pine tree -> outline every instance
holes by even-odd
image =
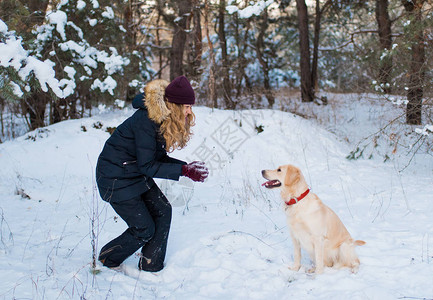
[[[5,103],[12,103],[23,99],[24,114],[29,114],[30,124],[30,128],[34,129],[43,125],[43,117],[45,110],[45,106],[39,104],[44,102],[40,99],[35,103],[40,106],[32,106],[28,105],[31,94],[31,90],[41,90],[48,92],[49,88],[59,94],[62,94],[58,81],[54,76],[54,72],[52,65],[48,60],[44,62],[29,54],[29,51],[24,48],[23,39],[13,31],[9,31],[7,26],[4,22],[0,20],[0,72],[1,76],[0,85],[0,96],[3,108]],[[41,111],[42,115],[38,115]]]
[[[66,119],[80,117],[76,110],[79,100],[83,108],[96,104],[99,99],[104,99],[108,102],[119,97],[121,92],[117,88],[117,82],[122,80],[124,66],[129,65],[129,59],[119,55],[118,48],[122,46],[122,31],[117,23],[113,9],[109,6],[101,6],[100,1],[92,0],[71,0],[63,1],[51,12],[47,14],[45,24],[38,27],[34,32],[36,36],[33,52],[43,60],[49,59],[54,62],[57,76],[64,77],[61,81],[64,96],[56,101],[51,99],[50,123],[55,123]]]

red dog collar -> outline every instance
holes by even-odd
[[[310,189],[308,189],[298,197],[294,197],[290,198],[290,200],[289,201],[285,201],[285,204],[288,205],[292,205],[297,203],[302,200],[305,196],[307,196],[310,191]]]

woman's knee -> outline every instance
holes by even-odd
[[[144,243],[145,243],[151,239],[152,239],[155,233],[155,226],[153,222],[151,223],[144,227],[130,227],[129,230],[134,237],[138,240]]]

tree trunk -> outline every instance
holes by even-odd
[[[234,68],[235,80],[236,98],[239,98],[245,90],[250,94],[251,90],[251,85],[245,71],[248,62],[245,56],[245,54],[247,47],[247,43],[250,27],[250,20],[245,19],[246,23],[245,25],[242,25],[237,13],[233,15],[235,22],[235,33],[234,33],[236,44],[238,49],[237,58],[236,57],[237,62]],[[241,27],[244,31],[244,35],[241,37]],[[245,79],[245,85],[243,83]]]
[[[390,18],[388,12],[388,0],[376,0],[376,18],[378,25],[379,40],[380,44],[381,52],[383,53],[391,50],[392,44],[391,27],[391,23]],[[392,68],[392,56],[388,53],[379,60],[379,69],[378,80],[382,88],[385,93],[390,93],[391,91],[390,80]]]
[[[49,100],[48,94],[42,92],[38,93],[34,91],[31,95],[22,101],[23,113],[29,115],[30,125],[30,130],[34,130],[41,127],[45,127],[45,116],[46,106]]]
[[[163,51],[161,47],[161,41],[159,25],[160,27],[160,21],[161,15],[159,11],[158,10],[158,14],[156,22],[156,42],[158,54],[159,69],[158,74],[158,79],[161,79],[162,77],[163,61]]]
[[[193,38],[192,61],[192,72],[191,77],[198,82],[202,73],[201,65],[203,48],[202,43],[202,39],[201,16],[201,12],[198,1],[196,0],[194,4],[193,11]]]
[[[408,14],[408,16],[411,22],[410,25],[412,29],[410,33],[413,38],[410,42],[411,46],[412,54],[411,64],[409,70],[409,80],[407,97],[409,102],[408,102],[406,110],[406,123],[412,125],[420,125],[422,122],[422,103],[424,83],[425,73],[425,52],[424,29],[422,23],[422,7],[425,1],[426,0],[401,0]]]
[[[227,51],[227,44],[225,32],[225,14],[226,4],[225,0],[220,0],[219,9],[219,22],[218,35],[221,47],[222,63],[223,90],[223,98],[227,109],[235,109],[235,104],[231,97],[231,84],[229,74],[229,63]]]
[[[67,119],[68,113],[68,103],[67,99],[59,99],[57,100],[53,100],[51,103],[50,120],[50,124],[58,123],[62,121]]]
[[[170,80],[172,80],[179,76],[184,75],[183,68],[183,57],[187,34],[186,34],[188,14],[190,14],[192,10],[192,4],[191,0],[181,0],[175,2],[178,6],[179,17],[174,23],[174,31],[172,41],[172,46],[170,54]]]
[[[268,101],[268,107],[271,109],[275,102],[270,83],[269,72],[269,66],[268,62],[264,56],[264,52],[265,48],[264,38],[266,31],[268,27],[268,15],[267,8],[265,8],[263,14],[263,19],[260,25],[259,34],[257,38],[256,45],[256,51],[258,60],[262,67],[264,76],[264,83],[265,95]]]
[[[311,79],[310,60],[309,36],[308,21],[308,17],[307,6],[304,0],[296,0],[297,5],[298,19],[298,28],[300,36],[300,55],[301,83],[301,96],[303,102],[312,102],[314,99],[314,93]]]
[[[127,30],[126,35],[126,45],[127,49],[131,52],[135,49],[137,32],[136,28],[134,25],[134,19],[133,14],[132,1],[129,0],[125,5],[123,13],[123,25],[126,30]]]
[[[208,44],[210,56],[209,77],[209,96],[208,105],[213,108],[217,107],[216,87],[215,80],[215,61],[214,50],[212,42],[210,38],[209,27],[209,0],[205,0],[205,28],[206,36]]]
[[[321,26],[321,19],[324,12],[329,8],[332,3],[332,0],[327,0],[321,9],[320,6],[320,1],[316,0],[316,9],[315,7],[316,12],[314,28],[313,51],[313,56],[311,70],[311,77],[313,92],[313,96],[318,90],[318,60],[319,46]]]

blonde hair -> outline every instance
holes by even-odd
[[[166,143],[166,148],[168,152],[172,152],[176,149],[180,149],[184,148],[190,139],[192,135],[191,127],[195,125],[195,117],[194,113],[190,114],[185,118],[182,104],[177,104],[166,101],[165,103],[170,112],[168,116],[162,123],[160,129],[161,134],[164,138]]]

